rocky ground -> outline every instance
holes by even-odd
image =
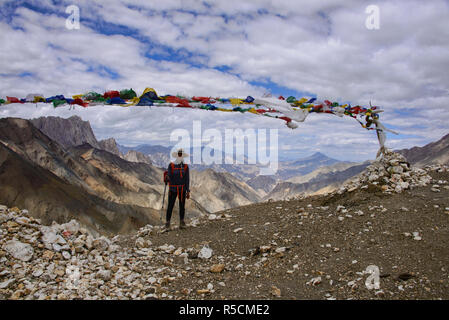
[[[180,231],[175,225],[171,231],[162,233],[159,226],[146,226],[133,235],[95,239],[74,221],[61,225],[43,226],[24,209],[0,207],[0,298],[5,299],[351,299],[449,299],[449,168],[442,166],[427,167],[423,170],[412,168],[396,154],[387,154],[383,160],[372,165],[361,175],[339,190],[331,194],[289,201],[259,203],[220,212],[202,220],[188,220],[188,228]],[[369,290],[365,283],[372,275],[369,270],[379,270],[379,285]]]

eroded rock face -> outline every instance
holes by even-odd
[[[343,186],[338,192],[342,193],[346,191],[353,191],[357,189],[370,184],[380,186],[383,192],[389,193],[394,192],[398,193],[411,188],[428,185],[432,180],[425,169],[412,167],[402,155],[393,151],[387,150],[383,156],[370,165],[360,174]],[[428,169],[438,169],[429,167]]]
[[[33,124],[35,126],[53,140],[57,141],[62,146],[67,149],[73,146],[81,145],[87,143],[94,147],[101,149],[101,147],[96,138],[88,121],[84,121],[78,116],[74,115],[66,119],[58,117],[42,117],[30,120]]]
[[[49,224],[54,220],[62,223],[71,218],[76,218],[89,228],[98,232],[110,233],[135,231],[139,227],[152,222],[154,215],[148,213],[161,205],[157,203],[161,200],[159,180],[161,173],[148,165],[136,166],[108,152],[94,148],[88,144],[72,148],[68,151],[33,125],[31,121],[17,118],[1,118],[0,126],[0,202],[11,205],[26,206],[32,209],[33,216],[43,219],[44,224]],[[93,159],[87,160],[90,154]],[[55,175],[60,178],[55,180]]]
[[[123,157],[124,159],[131,162],[137,162],[149,164],[152,164],[152,162],[150,158],[144,154],[140,152],[133,150],[129,150]]]
[[[123,158],[123,156],[120,152],[116,142],[114,138],[107,138],[109,139],[100,140],[99,143],[100,148],[104,150],[114,154],[118,156]]]
[[[428,144],[422,147],[415,147],[408,149],[397,150],[397,152],[405,156],[409,160],[411,164],[417,167],[423,167],[427,165],[434,165],[438,164],[449,165],[449,134],[447,134],[439,140]]]

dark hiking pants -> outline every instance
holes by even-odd
[[[168,200],[168,205],[166,215],[166,222],[170,222],[172,214],[172,211],[177,197],[179,200],[179,211],[180,221],[184,221],[185,209],[185,205],[186,193],[184,190],[183,195],[180,191],[179,193],[173,191],[169,191]]]

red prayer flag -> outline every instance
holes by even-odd
[[[7,101],[11,103],[23,103],[16,97],[11,97],[7,96]]]

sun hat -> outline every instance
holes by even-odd
[[[181,148],[179,149],[175,152],[172,152],[172,157],[176,158],[178,157],[178,153],[182,153],[181,157],[188,157],[189,155]]]

